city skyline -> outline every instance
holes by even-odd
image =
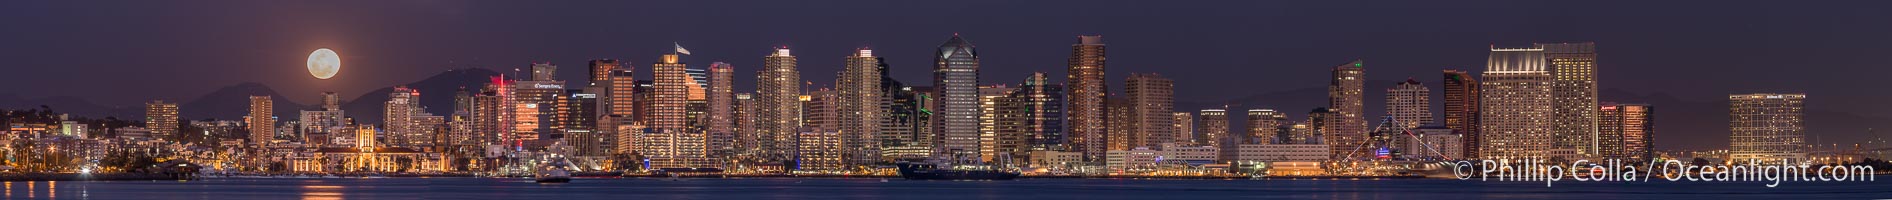
[[[716,6],[675,2],[611,6],[582,5],[640,11],[619,14],[533,15],[515,20],[500,20],[490,13],[557,13],[579,5],[545,4],[513,6],[502,3],[338,5],[246,3],[228,11],[261,16],[278,16],[307,26],[284,27],[273,21],[206,18],[165,13],[198,11],[202,8],[151,9],[117,14],[73,16],[74,7],[58,2],[35,2],[17,6],[0,22],[29,31],[6,33],[9,38],[39,38],[12,42],[0,55],[32,73],[66,74],[99,71],[97,78],[162,84],[69,83],[57,88],[29,87],[0,92],[0,103],[14,95],[25,105],[42,98],[73,97],[107,107],[133,107],[152,100],[186,103],[223,87],[248,82],[262,83],[283,94],[276,103],[314,104],[320,92],[337,92],[346,99],[380,95],[374,89],[404,84],[450,69],[476,67],[505,72],[537,61],[577,67],[592,59],[617,59],[640,68],[676,41],[697,52],[684,61],[695,63],[727,62],[742,67],[734,77],[752,77],[761,63],[752,57],[782,45],[803,50],[804,64],[805,80],[824,83],[842,68],[847,50],[870,45],[890,64],[891,77],[911,83],[925,83],[931,50],[946,34],[961,33],[994,56],[985,56],[980,80],[1011,80],[1037,70],[1063,78],[1072,35],[1104,35],[1116,58],[1104,81],[1114,94],[1123,90],[1121,79],[1134,71],[1178,77],[1177,110],[1212,108],[1247,97],[1322,87],[1308,76],[1333,63],[1362,58],[1376,61],[1368,81],[1395,81],[1414,76],[1436,89],[1436,69],[1480,70],[1479,50],[1489,45],[1518,46],[1540,42],[1596,41],[1601,52],[1598,90],[1607,93],[1614,90],[1638,96],[1602,95],[1599,100],[1631,103],[1667,98],[1713,105],[1725,94],[1764,92],[1803,92],[1822,97],[1807,104],[1815,117],[1836,116],[1852,124],[1824,125],[1834,120],[1814,121],[1810,133],[1831,133],[1843,141],[1886,119],[1892,106],[1873,103],[1892,99],[1888,94],[1846,92],[1847,85],[1870,85],[1863,76],[1882,69],[1854,58],[1874,51],[1828,49],[1836,44],[1886,43],[1877,36],[1892,32],[1857,12],[1814,12],[1790,8],[1777,15],[1745,15],[1762,5],[1737,2],[1693,15],[1662,14],[1683,4],[1667,2],[1616,8],[1609,3],[1575,6],[1616,12],[1572,13],[1538,13],[1462,5],[1420,6],[1439,10],[1424,13],[1489,13],[1485,15],[1422,15],[1409,19],[1384,17],[1414,15],[1405,2],[1194,2],[1144,5],[1148,10],[1125,10],[1130,1],[1072,5],[1099,10],[1091,15],[1035,4],[1000,6],[954,5],[938,8],[921,8],[873,3],[859,6],[887,8],[862,14],[888,17],[890,29],[868,33],[836,33],[820,16],[782,15],[798,23],[763,26],[735,17],[698,14]],[[157,30],[157,34],[125,36],[105,48],[58,35],[96,36],[108,33],[105,29],[38,23],[45,18],[108,27],[194,26],[202,30]],[[309,48],[335,48],[349,66],[331,81],[315,81],[298,70]],[[984,25],[947,25],[948,19],[910,14],[955,9],[1015,14],[980,16],[1018,21]],[[634,19],[673,16],[690,20],[657,22],[677,27],[672,34],[639,32]],[[1371,16],[1305,19],[1320,13],[1291,8],[1345,8]],[[1771,35],[1769,30],[1847,29],[1827,36]],[[782,4],[761,2],[731,5],[718,13],[746,13]],[[83,7],[103,11],[182,6],[127,3]],[[1692,76],[1689,81],[1664,78],[1705,68],[1714,68],[1718,76]],[[1378,111],[1378,84],[1368,83],[1366,111]],[[1235,111],[1262,106],[1297,113],[1310,108],[1297,105],[1236,105]],[[1779,66],[1828,66],[1845,70],[1798,70],[1766,74]],[[57,80],[29,77],[0,80],[0,84],[19,85]],[[1253,14],[1218,7],[1265,7],[1277,14]],[[564,70],[557,73],[560,80],[581,80],[586,70]],[[1532,25],[1531,21],[1568,21],[1586,19],[1568,27]],[[347,7],[372,7],[349,17],[329,14]],[[754,91],[753,80],[738,78],[734,91]],[[446,32],[465,35],[424,39],[413,36]],[[1234,91],[1213,85],[1264,85]],[[239,37],[212,37],[189,34],[199,31]],[[1777,75],[1836,79],[1772,79]],[[1699,126],[1686,132],[1712,132],[1720,128]],[[1493,15],[1516,16],[1517,20],[1482,19]],[[438,29],[418,29],[410,24],[438,24]],[[1718,142],[1664,146],[1697,148]],[[1726,43],[1756,37],[1770,42]],[[1255,102],[1309,101],[1304,96],[1294,100],[1270,99]],[[1059,23],[1072,19],[1095,19],[1099,22]],[[1805,53],[1765,49],[1817,49]],[[505,29],[546,30],[527,34]],[[1136,21],[1141,15],[1170,16]],[[570,23],[538,24],[547,20],[574,21]],[[1773,5],[1805,9],[1815,5]],[[192,119],[239,116],[186,116]],[[1138,29],[1165,29],[1190,31],[1142,31]],[[1366,119],[1377,119],[1381,114],[1369,112]],[[1518,2],[1513,6],[1530,6],[1540,3]],[[1440,27],[1414,31],[1411,26]],[[1669,113],[1677,118],[1701,116]],[[650,7],[681,8],[673,12]],[[1666,26],[1672,23],[1692,24],[1685,27]],[[467,25],[494,21],[492,26]],[[1663,128],[1686,128],[1685,123]]]
[[[624,1],[526,2],[475,0],[289,2],[212,0],[208,2],[0,2],[0,62],[6,71],[0,98],[0,177],[10,198],[263,198],[299,196],[306,199],[451,198],[732,198],[832,197],[877,199],[946,198],[1304,198],[1525,199],[1698,197],[1835,199],[1892,194],[1874,178],[1890,175],[1892,152],[1892,93],[1880,92],[1879,74],[1892,74],[1877,57],[1892,52],[1892,2],[1547,2],[1486,0],[1431,2],[1360,0],[1303,2],[1201,0],[991,1]],[[703,190],[703,184],[769,189],[753,191]],[[1281,181],[1315,183],[1282,191]]]

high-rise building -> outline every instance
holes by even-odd
[[[1308,144],[1329,144],[1333,142],[1328,138],[1332,129],[1329,123],[1336,114],[1329,109],[1324,107],[1318,107],[1313,109],[1307,114],[1308,118],[1303,124],[1305,125],[1301,131],[1294,133],[1294,137],[1298,137],[1301,142]]]
[[[608,86],[612,84],[612,72],[619,70],[621,67],[621,63],[615,59],[596,59],[589,62],[589,86]]]
[[[608,147],[615,143],[611,141],[616,138],[607,136],[600,126],[600,105],[601,100],[596,93],[575,90],[568,91],[563,106],[566,111],[562,127],[566,129],[563,132],[565,141],[577,151],[572,154],[579,156],[605,156],[610,151]]]
[[[249,140],[252,144],[260,146],[268,144],[272,140],[275,133],[275,118],[273,115],[273,102],[270,96],[250,96],[249,113],[246,123],[250,131]]]
[[[171,140],[178,135],[179,121],[180,118],[178,114],[179,106],[175,103],[167,102],[160,100],[156,100],[147,104],[145,118],[145,128],[149,130],[152,138],[164,140]]]
[[[1545,63],[1552,75],[1553,111],[1553,129],[1556,140],[1553,149],[1574,150],[1581,155],[1598,155],[1598,120],[1597,111],[1598,105],[1596,73],[1596,56],[1594,43],[1586,42],[1582,43],[1543,43],[1535,44],[1535,48],[1542,49],[1547,62]]]
[[[1388,89],[1386,95],[1386,114],[1394,119],[1394,121],[1404,129],[1413,129],[1426,124],[1431,124],[1433,121],[1433,115],[1430,105],[1431,89],[1413,79],[1408,80],[1397,84],[1392,88]]]
[[[756,155],[759,148],[758,144],[757,129],[757,102],[754,93],[738,93],[733,95],[733,101],[734,107],[732,115],[734,131],[731,152],[737,155]]]
[[[934,119],[935,135],[939,140],[934,155],[952,158],[973,157],[979,154],[980,117],[978,69],[980,60],[974,45],[956,34],[939,46],[935,54],[934,81],[940,104]]]
[[[1198,145],[1213,146],[1222,147],[1224,138],[1232,137],[1229,133],[1230,127],[1229,119],[1226,109],[1203,109],[1198,112],[1199,117],[1201,137],[1196,138],[1192,142]]]
[[[739,111],[735,104],[733,90],[733,83],[734,69],[730,64],[722,62],[714,62],[708,69],[709,86],[707,90],[707,117],[708,123],[707,128],[709,140],[707,144],[715,158],[729,156],[736,154],[737,121],[739,113],[750,113]]]
[[[1480,108],[1480,83],[1467,72],[1458,70],[1443,70],[1443,90],[1444,126],[1460,135],[1462,140],[1460,144],[1463,145],[1462,158],[1471,159],[1482,158],[1479,154],[1482,141],[1480,135]]]
[[[1135,125],[1141,119],[1134,116],[1135,108],[1130,99],[1120,95],[1112,95],[1105,99],[1106,116],[1104,125],[1107,125],[1104,139],[1107,150],[1114,151],[1127,151],[1135,148],[1135,139],[1133,139],[1137,130]]]
[[[558,102],[565,90],[563,81],[556,80],[554,74],[558,66],[547,63],[533,63],[530,67],[533,76],[531,80],[518,81],[507,91],[511,93],[508,97],[512,112],[512,136],[507,140],[524,141],[534,141],[546,136],[562,134],[562,129],[557,108],[562,105]]]
[[[854,166],[863,166],[878,162],[881,158],[880,147],[880,129],[885,116],[881,103],[885,96],[881,84],[880,59],[873,54],[873,50],[863,47],[846,57],[844,69],[839,74],[834,85],[840,96],[838,107],[840,121],[843,122],[838,131],[843,138],[841,142],[847,164]]]
[[[887,63],[883,57],[877,60],[881,75],[880,85],[883,95],[881,106],[885,115],[882,119],[880,130],[880,140],[882,156],[889,160],[909,160],[924,159],[930,156],[932,150],[930,140],[926,140],[932,133],[926,131],[931,110],[925,107],[921,93],[892,77]]]
[[[666,159],[671,163],[653,163],[653,165],[674,166],[694,166],[692,160],[706,157],[705,137],[703,133],[689,128],[687,109],[691,85],[699,84],[687,73],[687,65],[680,61],[678,53],[665,53],[653,66],[652,97],[647,122],[648,131],[639,139],[646,145],[644,155],[655,158],[653,162]]]
[[[1000,111],[1000,104],[1013,90],[1003,85],[990,85],[986,86],[979,86],[979,118],[978,128],[979,132],[977,137],[979,154],[982,161],[991,162],[996,162],[1000,156],[999,143],[999,138],[1001,133],[1000,120],[1003,114]]]
[[[1480,87],[1480,139],[1479,156],[1486,159],[1550,159],[1554,143],[1552,127],[1554,93],[1551,86],[1553,79],[1546,68],[1543,49],[1536,48],[1516,49],[1493,48],[1489,57],[1487,70],[1483,72],[1484,81]]]
[[[826,172],[836,172],[846,169],[841,144],[842,137],[838,132],[826,130],[810,129],[805,129],[796,137],[798,146],[796,160],[797,165],[795,171]]]
[[[1187,112],[1172,112],[1172,128],[1175,132],[1175,138],[1172,139],[1172,143],[1185,146],[1192,146],[1197,145],[1195,136],[1197,133],[1194,124],[1195,122],[1193,113]]]
[[[1066,151],[1064,119],[1064,105],[1065,101],[1061,86],[1050,84],[1049,79],[1044,73],[1033,73],[1019,85],[996,99],[997,107],[984,115],[994,117],[997,133],[992,137],[995,142],[991,146],[998,162],[1016,165],[1022,165],[1030,162],[1033,151]]]
[[[1729,155],[1730,161],[1739,162],[1747,162],[1754,160],[1773,163],[1782,161],[1793,162],[1803,161],[1807,158],[1805,123],[1805,94],[1763,93],[1729,95],[1731,106],[1731,118],[1730,127],[1732,131],[1731,144]]]
[[[420,107],[419,99],[420,95],[418,90],[413,89],[402,86],[397,86],[389,95],[389,100],[384,103],[384,110],[383,121],[384,133],[397,145],[406,145],[412,141],[407,141],[409,135],[418,134],[420,132],[413,130],[416,123],[414,119],[417,113],[425,112]]]
[[[1366,124],[1363,113],[1363,84],[1365,80],[1363,64],[1363,60],[1356,60],[1345,64],[1333,67],[1329,88],[1329,105],[1328,110],[1334,115],[1326,119],[1323,140],[1330,148],[1336,158],[1355,159],[1360,157],[1348,158],[1346,156],[1366,155],[1367,149],[1361,148],[1367,141]]]
[[[1301,138],[1283,137],[1281,127],[1288,124],[1285,114],[1272,109],[1249,109],[1247,113],[1246,133],[1245,137],[1241,137],[1231,138],[1239,144],[1304,144],[1303,142],[1307,138]]]
[[[757,143],[765,158],[781,159],[785,160],[791,158],[799,147],[795,143],[798,136],[801,118],[800,88],[801,80],[796,65],[796,59],[787,47],[778,47],[769,55],[764,58],[764,67],[758,72],[756,97],[757,121],[756,125]]]
[[[634,74],[633,67],[618,67],[608,72],[609,83],[605,99],[607,113],[611,115],[617,126],[625,126],[633,124],[638,116],[636,105],[641,102],[635,102],[639,94],[636,94],[637,82],[634,78]]]
[[[1069,96],[1070,116],[1070,138],[1072,150],[1083,152],[1086,160],[1097,160],[1102,158],[1106,150],[1105,139],[1106,130],[1104,101],[1107,95],[1105,46],[1100,35],[1080,35],[1077,44],[1072,44],[1072,52],[1068,62],[1067,80],[1070,88]]]
[[[1627,104],[1601,103],[1599,110],[1599,154],[1605,158],[1635,160],[1641,160],[1653,158],[1654,154],[1653,147],[1654,127],[1653,116],[1654,110],[1652,106],[1644,104]]]
[[[824,132],[839,132],[833,130],[838,130],[843,123],[839,117],[839,103],[840,97],[838,92],[830,88],[818,88],[803,94],[801,112],[803,120],[801,124],[804,129],[809,129]]]
[[[1154,73],[1131,73],[1126,80],[1126,93],[1132,106],[1131,117],[1137,118],[1132,124],[1134,131],[1130,138],[1132,147],[1159,147],[1163,144],[1172,142],[1175,137],[1173,110],[1173,100],[1174,81]]]

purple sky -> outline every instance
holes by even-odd
[[[1481,70],[1490,45],[1521,47],[1534,42],[1595,41],[1600,51],[1599,85],[1641,94],[1666,93],[1690,101],[1716,101],[1733,92],[1808,92],[1812,109],[1842,110],[1865,116],[1887,117],[1892,108],[1885,78],[1892,70],[1884,59],[1892,50],[1892,1],[1742,1],[1703,3],[1664,1],[1480,1],[686,1],[414,1],[0,1],[0,49],[2,93],[28,97],[75,96],[112,106],[159,99],[186,101],[218,88],[243,82],[263,82],[300,103],[315,103],[319,91],[335,91],[352,98],[375,88],[416,81],[450,68],[477,67],[508,70],[541,61],[561,65],[561,79],[583,80],[585,60],[610,57],[635,63],[641,73],[676,41],[696,53],[684,60],[699,68],[713,61],[731,62],[739,73],[738,91],[752,90],[754,73],[771,46],[788,45],[798,54],[805,79],[828,85],[850,49],[867,45],[891,62],[895,77],[910,84],[928,85],[932,48],[956,32],[976,44],[983,55],[982,82],[1015,83],[1034,70],[1062,78],[1070,45],[1078,34],[1102,34],[1110,48],[1110,81],[1118,85],[1128,72],[1157,72],[1178,80],[1178,99],[1213,101],[1276,91],[1325,86],[1328,67],[1359,58],[1367,59],[1369,80],[1399,80],[1411,77],[1435,83],[1442,68]],[[337,50],[345,65],[335,79],[317,81],[302,66],[310,50],[325,47]]]

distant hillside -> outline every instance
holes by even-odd
[[[281,95],[266,85],[252,82],[247,82],[222,88],[201,96],[194,100],[179,104],[179,113],[184,119],[199,120],[210,118],[225,120],[239,120],[248,115],[250,96],[271,96],[274,115],[281,121],[296,118],[300,110],[304,110],[312,107],[291,101],[288,97]]]
[[[438,115],[447,115],[452,113],[454,103],[453,96],[458,89],[465,88],[470,92],[482,89],[484,85],[490,82],[490,78],[500,73],[482,68],[467,68],[447,71],[416,82],[405,84],[403,86],[419,90],[421,94],[420,100],[426,111]],[[389,98],[389,94],[393,91],[393,85],[371,91],[351,100],[343,102],[343,109],[346,110],[348,116],[355,118],[359,123],[380,123],[384,115],[385,103]]]

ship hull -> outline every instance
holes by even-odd
[[[1011,180],[1020,176],[1020,173],[1012,171],[996,170],[969,170],[943,169],[939,168],[934,165],[924,164],[902,163],[897,166],[902,178],[909,180]]]

